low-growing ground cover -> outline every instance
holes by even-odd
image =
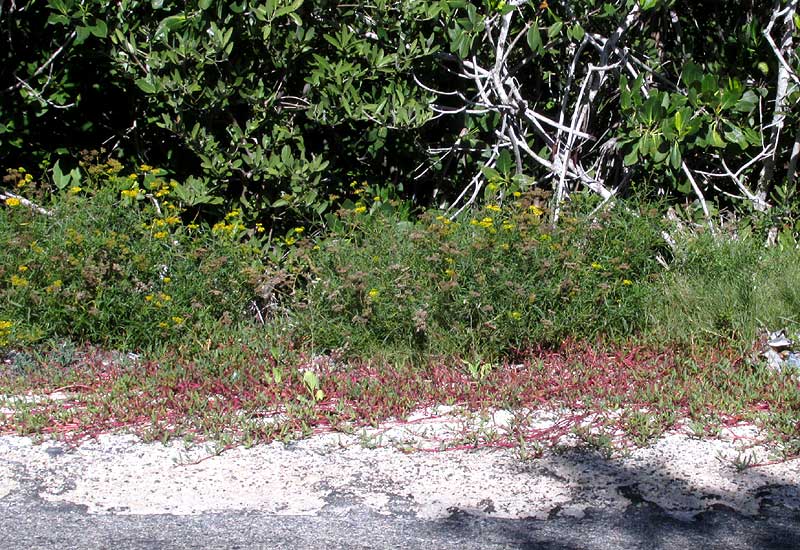
[[[512,410],[514,421],[501,430],[466,430],[455,438],[441,441],[439,449],[513,445],[538,452],[558,445],[566,434],[575,435],[590,447],[609,452],[647,443],[671,429],[682,429],[697,437],[712,437],[724,428],[752,422],[783,457],[797,456],[800,389],[794,375],[772,371],[749,355],[725,346],[697,350],[643,347],[633,342],[610,344],[568,341],[556,349],[529,349],[502,363],[467,363],[452,357],[431,357],[426,364],[399,363],[375,357],[344,363],[328,357],[310,357],[302,353],[275,354],[256,336],[247,344],[228,338],[189,358],[174,354],[155,359],[136,359],[91,348],[72,350],[67,358],[54,352],[32,359],[26,372],[22,356],[15,356],[16,375],[6,372],[2,380],[3,393],[29,397],[6,403],[0,432],[51,435],[73,442],[109,431],[129,429],[149,440],[215,440],[221,447],[292,439],[330,430],[348,433],[392,419],[401,421],[416,411],[444,404],[466,413]],[[555,411],[559,422],[543,430],[536,422],[535,411]]]
[[[115,429],[132,429],[149,438],[212,438],[225,445],[296,438],[321,430],[350,431],[442,403],[469,411],[512,410],[517,420],[508,430],[466,434],[458,441],[441,442],[443,448],[468,441],[472,445],[544,445],[558,442],[557,432],[536,429],[525,411],[557,409],[565,420],[557,430],[575,433],[590,445],[644,444],[668,429],[682,427],[702,437],[735,422],[755,422],[786,457],[800,453],[800,388],[795,371],[770,369],[757,352],[764,330],[796,330],[800,308],[800,254],[794,245],[765,247],[762,237],[746,223],[695,227],[666,222],[662,206],[622,201],[604,206],[576,197],[557,225],[550,223],[543,194],[498,189],[481,207],[452,220],[445,212],[429,211],[415,215],[385,190],[355,183],[341,209],[317,232],[300,225],[266,235],[260,223],[235,209],[208,214],[201,224],[181,205],[182,187],[159,170],[144,166],[126,176],[116,164],[93,165],[87,182],[53,193],[16,171],[17,186],[48,213],[8,199],[0,210],[0,247],[13,253],[0,255],[0,392],[3,408],[0,431],[77,438]]]

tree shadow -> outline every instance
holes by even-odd
[[[594,477],[606,480],[605,494],[593,502],[591,492],[577,486],[573,498],[585,506],[582,515],[565,515],[561,506],[555,506],[546,519],[502,519],[456,510],[446,519],[441,520],[441,528],[475,540],[486,536],[487,547],[498,545],[511,548],[569,550],[600,548],[682,549],[686,548],[775,549],[800,548],[800,487],[755,468],[738,471],[731,465],[730,475],[740,481],[753,481],[751,490],[721,492],[718,487],[706,487],[696,479],[690,480],[670,473],[666,464],[654,469],[652,462],[647,465],[619,459],[609,459],[589,450],[575,449],[555,456],[559,475],[577,480]],[[520,466],[520,475],[542,475],[550,466],[547,457]],[[668,506],[655,497],[662,491],[679,501],[677,495],[686,495],[687,506]],[[735,501],[747,510],[737,509],[725,503]],[[609,497],[616,500],[616,507],[607,508]]]

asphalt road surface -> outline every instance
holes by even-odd
[[[548,519],[492,519],[452,510],[449,516],[436,520],[421,520],[414,517],[386,516],[352,508],[346,502],[334,503],[319,516],[279,516],[263,512],[235,511],[184,516],[164,514],[146,515],[89,514],[84,506],[43,501],[35,496],[35,489],[27,494],[21,492],[0,501],[0,549],[57,549],[80,548],[138,549],[253,548],[362,549],[385,548],[431,549],[539,549],[546,550],[609,549],[785,549],[800,548],[800,514],[778,506],[765,505],[757,516],[744,515],[723,507],[701,513],[689,520],[675,519],[658,506],[639,499],[634,488],[627,488],[631,503],[620,513],[609,514],[591,508],[581,519],[556,515]]]

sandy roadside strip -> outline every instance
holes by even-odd
[[[278,515],[314,515],[358,505],[378,514],[399,514],[428,519],[446,517],[455,509],[495,518],[547,518],[557,514],[581,517],[587,509],[622,510],[634,498],[654,503],[676,517],[687,518],[713,507],[726,506],[745,514],[757,514],[764,499],[800,511],[800,459],[744,469],[743,462],[768,462],[772,457],[768,449],[748,444],[755,432],[749,426],[723,431],[719,439],[697,439],[676,431],[618,458],[607,459],[594,452],[572,448],[569,440],[559,452],[547,451],[539,458],[527,459],[514,449],[484,449],[432,452],[430,442],[461,427],[461,421],[443,416],[432,418],[423,411],[417,422],[383,426],[349,435],[331,432],[288,444],[279,443],[230,449],[217,456],[209,445],[143,443],[133,435],[104,435],[73,448],[54,440],[35,444],[29,437],[0,436],[0,499],[31,486],[42,500],[86,506],[89,513],[146,514],[191,514],[230,510],[255,510]]]

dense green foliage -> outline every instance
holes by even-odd
[[[552,344],[570,336],[578,338],[625,337],[645,331],[644,299],[655,290],[649,277],[661,270],[654,257],[666,247],[659,233],[660,222],[655,211],[641,215],[626,211],[594,221],[579,211],[571,212],[557,228],[548,224],[538,195],[518,193],[519,197],[506,207],[492,204],[454,222],[435,212],[426,213],[417,223],[399,222],[396,217],[341,211],[341,223],[316,247],[307,252],[310,284],[296,296],[291,319],[315,348],[354,350],[400,349],[423,354],[449,353],[485,357],[534,344]]]
[[[6,323],[5,334],[0,334],[0,344],[25,344],[52,337],[137,348],[144,348],[189,340],[201,342],[218,331],[218,327],[241,321],[254,295],[263,269],[256,237],[250,246],[238,240],[247,233],[257,235],[257,229],[244,228],[240,212],[234,211],[213,227],[184,222],[174,200],[175,183],[163,178],[160,170],[145,166],[135,173],[119,174],[119,164],[92,165],[82,187],[74,186],[54,193],[50,215],[40,214],[11,199],[0,211],[0,248],[14,253],[0,254],[0,319]],[[23,176],[19,180],[32,196],[43,197],[51,192]]]
[[[451,201],[482,168],[487,180],[523,187],[555,188],[566,175],[568,192],[591,180],[624,194],[632,185],[646,192],[710,199],[709,213],[736,195],[757,208],[772,202],[773,187],[797,182],[794,164],[786,171],[794,136],[781,131],[797,121],[797,15],[786,1],[591,0],[536,2],[378,0],[367,4],[293,0],[242,1],[200,0],[196,2],[29,0],[1,8],[3,47],[0,67],[0,161],[7,167],[48,168],[60,157],[66,167],[79,149],[105,147],[115,158],[163,166],[180,176],[183,205],[219,215],[221,202],[239,201],[248,213],[269,225],[318,220],[338,202],[352,180],[392,186],[424,203]],[[480,68],[502,77],[497,90],[466,76]],[[514,127],[530,154],[496,137]],[[590,137],[577,139],[548,125],[541,116],[574,128]],[[696,186],[687,177],[684,161],[696,176]],[[540,117],[535,124],[525,116],[528,110]],[[558,169],[562,160],[570,166],[569,175]],[[777,44],[781,58],[770,47],[768,36]]]
[[[653,342],[716,342],[721,338],[751,342],[765,329],[797,326],[800,307],[800,259],[795,245],[765,248],[748,221],[698,233],[665,221],[662,210],[633,203],[593,214],[598,199],[588,194],[574,201],[556,226],[548,222],[547,197],[537,191],[515,193],[506,204],[488,203],[452,222],[435,209],[411,218],[406,205],[386,190],[358,184],[350,191],[359,198],[328,217],[326,232],[314,233],[300,225],[271,238],[262,225],[248,226],[240,210],[231,210],[217,224],[196,223],[177,207],[176,190],[181,186],[158,169],[143,165],[130,173],[114,162],[96,164],[91,157],[84,160],[83,185],[55,189],[19,171],[6,178],[50,210],[42,214],[11,198],[0,211],[0,247],[16,253],[0,255],[0,347],[61,338],[143,349],[180,343],[201,347],[221,332],[251,334],[249,327],[307,350],[354,354],[386,353],[409,357],[445,354],[492,359],[529,346],[557,344],[567,338],[623,340],[634,337]],[[668,246],[661,233],[665,230],[674,235],[674,247]]]

